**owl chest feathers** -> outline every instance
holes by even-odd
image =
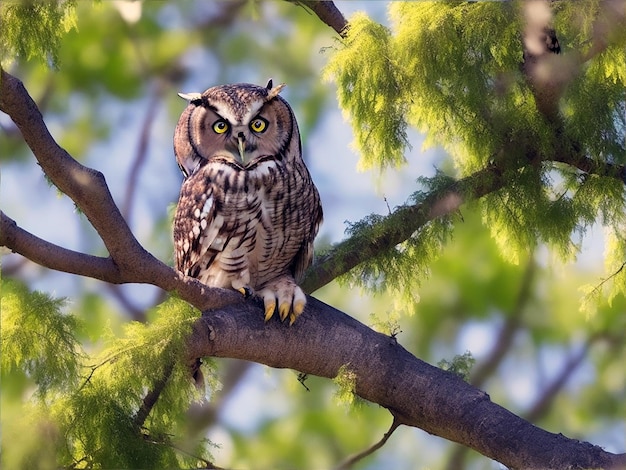
[[[177,269],[211,286],[226,287],[248,285],[256,290],[275,277],[289,272],[297,276],[294,261],[304,256],[309,258],[295,264],[308,265],[312,252],[312,241],[318,228],[310,219],[311,208],[305,206],[312,200],[320,201],[304,164],[292,164],[288,172],[282,161],[268,160],[260,163],[253,168],[243,169],[219,162],[209,162],[186,180],[183,184],[175,221],[175,236]]]

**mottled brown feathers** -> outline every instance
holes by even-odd
[[[266,320],[270,318],[277,306],[282,320],[289,314],[291,323],[303,311],[306,299],[296,282],[312,261],[313,241],[322,219],[322,212],[319,196],[302,158],[299,131],[293,112],[285,100],[278,95],[284,85],[268,88],[247,84],[236,84],[210,88],[203,93],[182,95],[191,102],[183,112],[175,131],[174,146],[177,161],[185,177],[181,190],[174,225],[175,257],[178,270],[210,286],[233,288],[246,293],[251,289],[264,299]]]

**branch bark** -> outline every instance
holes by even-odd
[[[331,28],[342,37],[345,37],[348,26],[348,22],[347,21],[341,12],[335,5],[333,1],[301,0],[288,0],[289,2],[304,6],[310,9],[320,20]]]
[[[356,393],[361,397],[384,407],[402,424],[418,427],[430,433],[472,448],[512,469],[619,468],[626,466],[626,454],[617,455],[605,452],[601,448],[540,429],[491,401],[488,395],[455,375],[432,366],[418,359],[401,346],[394,338],[375,332],[355,319],[309,296],[306,310],[294,325],[288,328],[277,320],[264,323],[262,305],[251,302],[241,306],[231,306],[215,311],[205,312],[195,327],[189,346],[191,356],[233,357],[261,363],[276,368],[289,368],[306,373],[330,378],[336,376],[341,366],[345,365],[356,374]],[[267,345],[281,344],[279,352]]]
[[[67,250],[42,240],[18,227],[16,223],[6,215],[2,213],[0,240],[1,244],[49,268],[83,275],[113,283],[145,283],[154,285],[170,292],[177,292],[179,296],[201,310],[241,302],[242,298],[236,293],[222,289],[208,288],[194,279],[183,276],[157,259],[143,248],[133,235],[112,198],[103,174],[80,164],[58,145],[47,129],[40,111],[20,80],[0,68],[0,110],[9,115],[20,131],[44,172],[57,187],[72,199],[85,215],[101,237],[110,254],[109,258],[100,258]],[[69,267],[69,259],[77,264]]]

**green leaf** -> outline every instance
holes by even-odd
[[[36,59],[47,64],[52,67],[58,67],[59,51],[61,40],[65,34],[76,26],[75,0],[45,0],[41,1],[25,0],[18,0],[0,3],[0,62],[9,62],[17,58],[29,60]]]
[[[3,374],[12,374],[21,371],[36,385],[36,394],[41,398],[45,398],[50,390],[67,390],[77,384],[83,355],[75,335],[79,326],[77,319],[62,312],[62,308],[65,304],[65,299],[54,299],[45,293],[29,291],[26,286],[16,281],[3,279],[1,283],[2,293],[2,340],[3,348],[0,360]]]

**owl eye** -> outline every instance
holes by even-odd
[[[229,127],[227,122],[223,120],[218,120],[213,124],[213,128],[214,132],[218,134],[222,134],[226,132],[227,131]]]
[[[257,133],[261,133],[265,131],[266,130],[268,125],[268,121],[262,118],[255,118],[250,124],[250,129],[255,132]]]

